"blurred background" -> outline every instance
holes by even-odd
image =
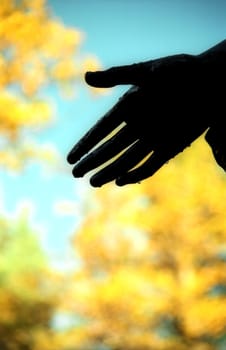
[[[0,0],[0,257],[0,350],[7,350],[152,350],[226,350],[226,175],[217,165],[207,144],[202,136],[189,148],[172,160],[151,178],[139,184],[118,188],[112,183],[96,189],[89,187],[89,177],[74,179],[66,159],[67,154],[80,137],[115,103],[128,86],[122,86],[107,90],[87,87],[83,78],[85,71],[138,62],[176,53],[198,54],[226,38],[226,1],[144,0],[74,1],[46,0]]]

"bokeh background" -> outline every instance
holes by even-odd
[[[122,86],[107,90],[88,88],[83,79],[85,71],[138,62],[176,53],[198,54],[226,38],[226,1],[157,1],[147,0],[117,1],[2,0],[0,4],[0,173],[0,350],[7,350],[77,350],[88,349],[114,350],[125,349],[188,350],[224,350],[226,346],[226,175],[215,163],[211,151],[202,136],[188,149],[164,166],[156,175],[140,184],[118,188],[111,183],[97,190],[89,186],[89,176],[75,180],[71,174],[71,167],[66,161],[67,154],[80,137],[113,105],[128,86]]]

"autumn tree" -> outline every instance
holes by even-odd
[[[84,208],[84,221],[74,235],[73,243],[75,251],[80,257],[80,264],[72,277],[72,284],[62,299],[61,309],[80,316],[80,321],[75,328],[68,330],[68,334],[73,340],[75,349],[152,350],[211,350],[224,349],[226,345],[226,225],[225,217],[226,207],[226,183],[225,174],[216,166],[209,148],[201,137],[188,149],[164,166],[156,175],[140,184],[118,188],[110,183],[102,188],[94,189]]]
[[[41,248],[38,236],[28,218],[29,213],[24,210],[15,218],[0,216],[0,307],[1,311],[0,322],[0,348],[3,350],[53,350],[57,349],[52,323],[57,302],[58,275],[51,270],[47,257]]]
[[[23,170],[24,165],[30,160],[55,161],[57,153],[55,148],[37,144],[33,138],[35,133],[55,123],[54,107],[50,104],[47,92],[49,87],[58,87],[63,94],[58,96],[64,97],[74,91],[80,82],[84,71],[97,68],[98,61],[92,56],[82,54],[81,46],[85,35],[75,28],[66,27],[62,21],[54,15],[46,0],[0,0],[0,157],[0,165],[1,169]],[[9,217],[2,213],[0,219],[0,350],[53,350],[62,349],[61,345],[66,343],[61,334],[57,335],[54,326],[55,311],[58,300],[58,291],[62,286],[62,278],[51,268],[48,260],[41,247],[37,234],[29,221],[29,216],[23,215],[15,218]]]
[[[81,81],[81,77],[85,70],[97,68],[98,62],[93,56],[79,54],[84,35],[78,29],[66,27],[59,19],[54,16],[45,0],[2,0],[0,4],[0,104],[1,108],[0,115],[0,139],[1,143],[0,154],[0,166],[18,170],[26,164],[27,160],[43,159],[50,162],[57,153],[46,145],[36,145],[32,140],[25,137],[30,132],[37,131],[44,127],[52,124],[54,112],[52,107],[43,91],[51,85],[57,85],[66,92],[70,87],[74,90],[77,83]]]

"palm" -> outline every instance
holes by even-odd
[[[133,85],[120,99],[112,109],[77,143],[68,156],[69,163],[75,164],[73,171],[74,177],[80,177],[108,161],[108,165],[104,166],[91,177],[90,181],[93,186],[100,186],[113,180],[119,185],[138,182],[153,175],[161,166],[188,146],[207,129],[211,126],[207,134],[207,140],[214,151],[216,144],[216,135],[211,137],[213,126],[213,113],[216,112],[215,99],[216,92],[208,88],[215,78],[215,74],[212,70],[213,64],[206,65],[206,54],[195,56],[184,54],[166,57],[155,60],[129,66],[118,67],[102,72],[87,74],[86,79],[89,84],[94,86],[111,87],[117,84],[129,84]],[[219,159],[219,142],[217,142],[217,149],[214,153],[215,158],[220,165],[224,164],[221,156]],[[112,133],[114,129],[122,126],[113,136],[105,141],[105,137]],[[93,149],[101,141],[100,146]]]

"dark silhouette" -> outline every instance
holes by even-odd
[[[120,186],[131,183],[136,183],[153,175],[160,167],[187,147],[196,139],[206,131],[205,138],[212,149],[216,162],[226,171],[226,136],[224,124],[221,115],[224,103],[224,92],[221,84],[225,82],[226,72],[226,39],[217,45],[198,55],[182,54],[173,55],[135,64],[119,67],[114,67],[104,71],[86,72],[85,79],[90,86],[110,88],[118,84],[131,84],[132,86],[119,100],[80,140],[71,150],[67,159],[70,164],[75,164],[73,171],[74,177],[82,177],[88,172],[98,167],[114,157],[113,161],[102,167],[91,177],[90,182],[92,186],[97,187],[114,180]],[[110,139],[102,140],[120,125],[122,126]],[[93,149],[99,142],[99,146]]]

